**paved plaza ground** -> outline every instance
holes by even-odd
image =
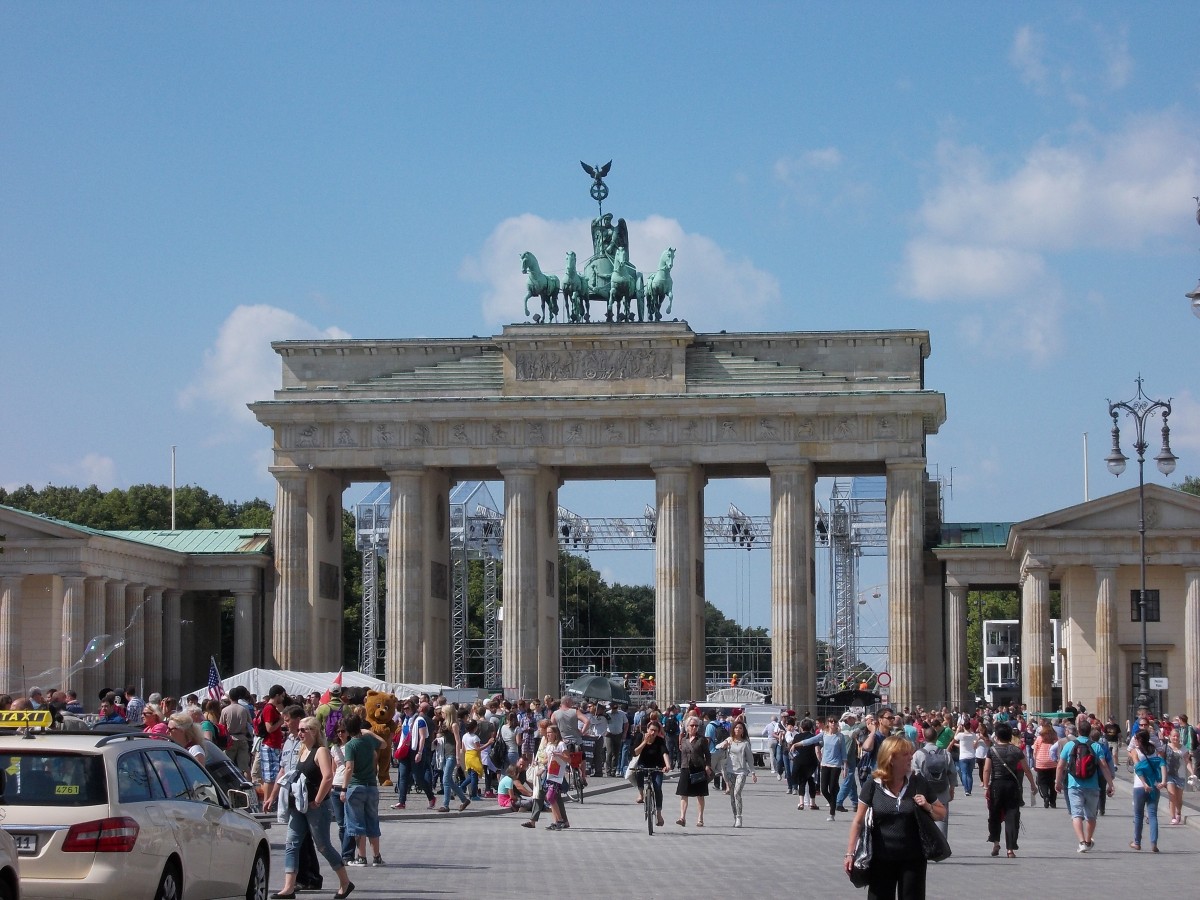
[[[797,811],[795,800],[775,778],[762,774],[757,785],[746,785],[744,828],[734,830],[728,798],[718,792],[709,799],[704,829],[695,828],[694,800],[686,829],[673,824],[679,812],[673,782],[666,785],[666,826],[648,837],[634,790],[618,779],[595,779],[583,805],[568,804],[570,831],[547,832],[548,813],[536,831],[520,827],[525,815],[493,813],[494,801],[475,802],[466,813],[426,814],[424,798],[410,795],[410,810],[386,816],[382,828],[383,868],[350,869],[356,898],[577,897],[593,900],[739,896],[866,896],[852,887],[841,869],[850,816],[827,823],[827,812]],[[1018,859],[990,858],[983,793],[957,797],[951,806],[952,859],[929,866],[928,897],[995,896],[1013,890],[1035,889],[1047,897],[1081,891],[1126,894],[1138,883],[1138,891],[1166,897],[1200,896],[1200,830],[1194,825],[1162,828],[1157,853],[1131,851],[1132,823],[1128,774],[1124,775],[1096,831],[1096,850],[1080,855],[1065,810],[1025,807]],[[281,885],[283,828],[275,825],[269,832],[272,845],[272,890]],[[1200,823],[1200,794],[1187,794],[1191,822]],[[300,895],[318,897],[336,891],[336,881],[321,861],[329,891]],[[390,788],[383,788],[384,807],[395,801]],[[1163,823],[1167,822],[1165,797],[1159,805]]]

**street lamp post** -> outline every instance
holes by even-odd
[[[1113,419],[1112,436],[1112,449],[1106,459],[1108,470],[1118,477],[1125,470],[1127,459],[1120,448],[1119,415],[1123,410],[1133,421],[1135,426],[1135,438],[1133,447],[1137,454],[1138,467],[1140,584],[1138,607],[1141,624],[1141,651],[1139,669],[1139,691],[1135,701],[1137,709],[1150,708],[1150,696],[1147,651],[1146,564],[1146,541],[1144,479],[1144,464],[1146,448],[1145,427],[1148,420],[1157,412],[1161,411],[1162,423],[1162,448],[1155,459],[1159,472],[1168,476],[1175,470],[1177,459],[1170,449],[1168,418],[1171,412],[1171,401],[1153,400],[1143,393],[1143,380],[1140,375],[1137,379],[1138,390],[1135,397],[1127,401],[1115,402],[1109,401],[1109,413]]]

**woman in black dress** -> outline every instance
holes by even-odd
[[[708,796],[708,781],[712,778],[711,757],[708,742],[701,729],[700,719],[695,716],[689,716],[686,722],[685,733],[680,740],[681,768],[676,794],[680,797],[680,818],[675,821],[677,825],[685,827],[689,796],[697,798],[698,813],[696,823],[697,827],[703,827],[704,798]]]

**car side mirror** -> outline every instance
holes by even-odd
[[[235,810],[246,810],[251,806],[247,792],[240,790],[230,790],[227,794],[231,808]]]

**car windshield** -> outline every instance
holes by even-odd
[[[7,806],[72,807],[104,804],[108,801],[103,757],[96,755],[45,752],[32,749],[27,752],[5,751],[0,757],[0,765],[3,769],[3,791],[0,803]]]

